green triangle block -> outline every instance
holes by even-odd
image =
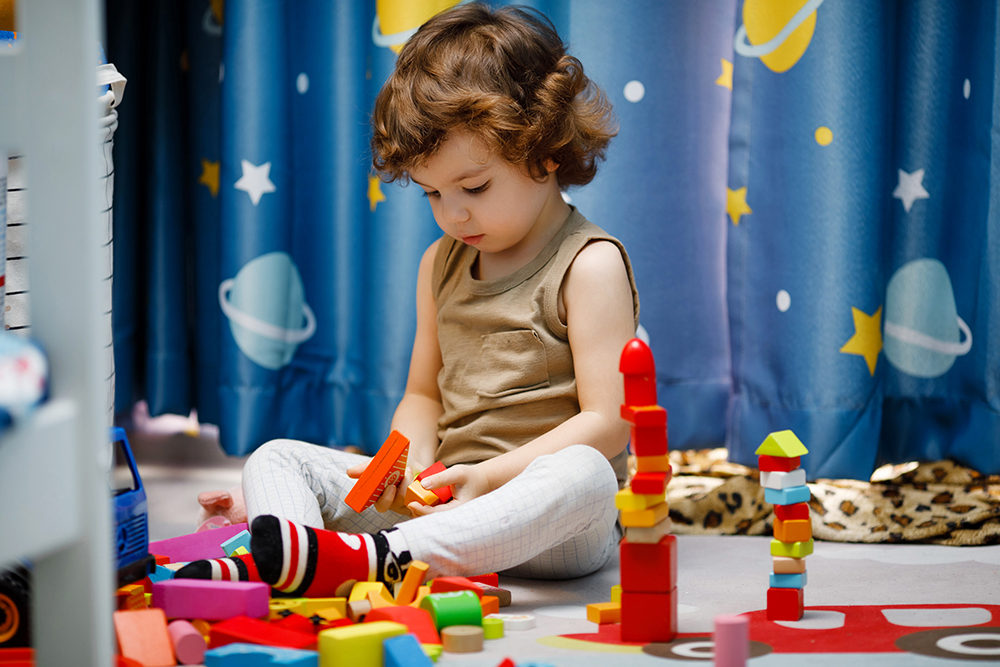
[[[755,452],[756,455],[765,455],[781,457],[795,457],[804,455],[808,453],[807,449],[795,434],[790,430],[784,430],[769,434]]]

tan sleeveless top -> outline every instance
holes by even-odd
[[[446,235],[440,242],[433,264],[432,291],[436,302],[438,338],[443,364],[437,379],[444,411],[438,423],[439,448],[436,457],[445,464],[477,463],[514,449],[567,420],[580,411],[566,323],[558,317],[558,297],[565,275],[577,254],[589,243],[598,239],[613,242],[620,249],[632,289],[635,321],[637,325],[639,304],[632,268],[623,244],[587,220],[574,209],[552,241],[530,262],[510,275],[494,280],[474,280],[471,270],[479,251]],[[611,461],[621,485],[626,478],[627,455],[625,450]]]

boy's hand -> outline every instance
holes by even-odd
[[[406,489],[415,478],[414,472],[407,466],[404,477],[395,484],[387,484],[382,493],[376,500],[374,504],[375,509],[381,513],[391,510],[401,514],[410,515],[411,513],[403,503]],[[359,479],[370,461],[350,467],[346,470],[346,474],[353,479]]]
[[[482,469],[476,465],[457,464],[450,467],[444,471],[424,478],[421,483],[427,490],[432,490],[450,485],[453,485],[453,498],[449,502],[433,506],[424,505],[416,502],[411,502],[407,507],[413,516],[419,516],[447,510],[489,492],[489,481]]]

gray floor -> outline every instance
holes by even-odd
[[[836,605],[927,605],[951,603],[974,606],[1000,604],[1000,547],[947,547],[924,545],[868,545],[819,542],[808,562],[807,616],[803,623],[824,624],[824,612],[808,611],[809,607]],[[196,499],[199,492],[238,485],[242,460],[225,456],[216,444],[214,431],[179,417],[147,423],[131,437],[148,495],[151,539],[158,540],[195,531],[200,509]],[[522,663],[528,659],[553,665],[606,666],[610,657],[624,665],[663,664],[665,659],[637,653],[612,654],[573,650],[553,645],[549,638],[559,634],[593,632],[596,626],[585,620],[585,604],[606,601],[619,575],[616,562],[597,574],[569,582],[544,582],[504,579],[501,584],[513,592],[514,606],[504,611],[532,613],[539,623],[534,630],[509,634],[504,639],[488,643],[486,651],[470,655],[446,654],[439,663],[494,666],[507,655]],[[716,615],[764,609],[770,562],[768,537],[678,536],[679,631],[683,633],[710,633]],[[943,665],[953,661],[901,653],[851,653],[850,660],[858,664],[899,665]],[[810,665],[842,665],[848,656],[835,654],[800,654],[775,652],[752,660],[753,665],[799,665],[807,657]],[[981,638],[967,650],[968,656],[1000,661],[1000,639]],[[989,607],[994,615],[989,625],[1000,626],[1000,607]],[[845,640],[844,651],[864,650]],[[194,434],[177,433],[186,429]]]

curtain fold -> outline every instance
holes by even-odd
[[[656,357],[660,403],[667,409],[672,448],[727,446],[732,460],[752,465],[756,448],[770,431],[792,428],[807,445],[810,476],[867,478],[879,463],[948,457],[987,473],[1000,472],[1000,356],[995,329],[1000,320],[1000,20],[995,2],[821,0],[702,2],[539,0],[531,4],[548,16],[614,106],[620,129],[593,184],[566,193],[586,216],[623,240],[631,253],[641,297],[641,324]],[[377,450],[403,389],[414,327],[414,278],[422,251],[440,234],[418,189],[380,182],[370,170],[368,119],[373,101],[409,31],[456,0],[225,3],[108,0],[108,53],[131,87],[115,141],[115,328],[119,410],[145,397],[152,413],[198,411],[201,420],[219,424],[223,450],[239,456],[278,436]]]

